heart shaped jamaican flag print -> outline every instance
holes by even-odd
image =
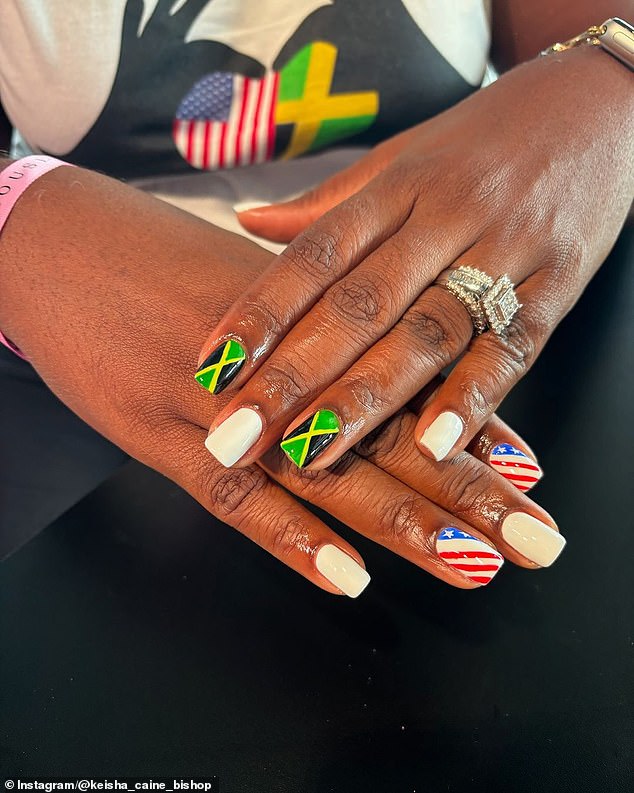
[[[318,41],[305,46],[279,72],[269,71],[259,80],[228,72],[212,72],[198,80],[178,107],[173,126],[173,137],[178,151],[196,169],[214,170],[259,163],[276,158],[288,159],[321,148],[334,142],[360,133],[373,123],[378,113],[379,97],[376,91],[340,93],[330,94],[338,49],[330,43]]]

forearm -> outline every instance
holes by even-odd
[[[524,61],[534,57],[542,50],[557,41],[567,40],[592,25],[600,23],[610,17],[619,16],[630,22],[634,19],[634,0],[543,0],[534,0],[528,3],[523,0],[493,0],[493,27],[492,58],[497,69],[502,72]]]

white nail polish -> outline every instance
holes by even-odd
[[[366,587],[370,581],[370,577],[366,570],[361,566],[350,556],[334,545],[330,544],[321,547],[316,555],[315,562],[318,571],[334,585],[351,598],[356,598]]]
[[[246,201],[242,202],[239,202],[233,205],[234,212],[239,213],[270,206],[270,203],[253,201]]]
[[[459,416],[451,412],[442,412],[429,426],[422,435],[421,442],[433,454],[437,461],[441,461],[447,455],[463,432],[463,422]]]
[[[542,567],[547,567],[554,563],[566,545],[566,540],[561,534],[543,522],[528,514],[520,512],[514,512],[507,516],[502,524],[501,531],[504,540],[512,547],[526,558]]]
[[[259,414],[254,410],[247,408],[240,408],[217,427],[215,431],[209,434],[205,442],[205,446],[214,457],[225,467],[230,467],[240,459],[253,445],[258,439],[261,433],[263,425]]]

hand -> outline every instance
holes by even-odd
[[[553,520],[489,466],[469,455],[446,469],[429,467],[429,498],[420,493],[415,480],[425,473],[408,431],[403,442],[377,443],[345,458],[337,472],[316,475],[284,470],[285,458],[278,451],[260,466],[227,471],[204,450],[205,430],[217,409],[191,379],[192,357],[210,317],[215,319],[263,268],[268,254],[251,244],[111,180],[77,169],[60,168],[44,177],[19,201],[3,233],[3,288],[0,298],[0,324],[24,351],[53,391],[88,423],[137,458],[177,482],[212,513],[233,526],[320,587],[334,593],[358,594],[367,581],[362,560],[355,549],[274,483],[273,479],[344,519],[349,525],[455,586],[472,589],[491,577],[501,562],[496,545],[515,562],[533,568],[531,548],[513,549],[518,522],[530,520],[557,539]],[[466,555],[440,557],[434,540],[445,527],[470,533],[478,562],[465,562]],[[531,452],[501,424],[492,424],[490,445],[502,439]],[[383,471],[371,459],[380,454],[391,457]],[[457,499],[460,514],[452,515],[442,505]],[[473,452],[488,461],[488,446]],[[414,452],[413,468],[406,463]],[[216,287],[210,298],[209,283]]]
[[[211,425],[214,431],[240,407],[257,412],[262,428],[236,465],[248,465],[282,436],[294,461],[318,469],[326,467],[402,406],[437,373],[465,353],[420,418],[414,432],[420,451],[439,460],[459,453],[529,367],[560,320],[573,305],[615,241],[634,196],[634,171],[624,165],[634,158],[634,94],[629,71],[604,52],[589,47],[528,63],[441,115],[389,141],[305,199],[283,206],[243,213],[239,219],[250,231],[284,241],[301,232],[268,270],[227,313],[204,347],[201,362],[230,336],[242,344],[246,362],[220,385],[241,390]],[[495,277],[509,273],[523,307],[501,337],[489,331],[474,339],[471,319],[460,301],[434,282],[443,270],[471,264]],[[319,414],[335,431],[317,456],[294,456],[293,436]]]

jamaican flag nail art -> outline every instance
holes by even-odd
[[[218,394],[234,379],[244,364],[246,357],[245,349],[236,341],[231,339],[220,346],[209,355],[195,374],[196,381],[213,394]]]
[[[313,461],[336,437],[340,430],[339,420],[334,412],[325,409],[318,411],[284,438],[280,445],[291,461],[301,468]]]

